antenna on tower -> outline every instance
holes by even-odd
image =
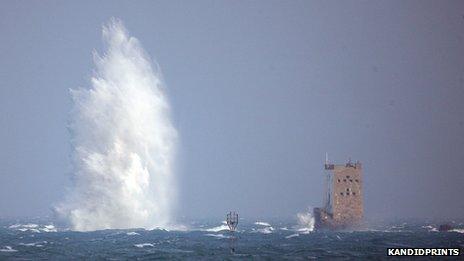
[[[328,154],[326,151],[325,156],[325,163],[326,165],[329,164]]]

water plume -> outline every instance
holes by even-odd
[[[301,212],[297,214],[298,227],[298,231],[304,233],[308,233],[314,230],[315,219],[312,213],[312,209],[310,206],[306,212]]]
[[[113,19],[102,28],[105,51],[103,55],[94,52],[95,71],[91,81],[91,87],[87,89],[81,88],[70,91],[74,105],[69,126],[72,138],[73,186],[69,190],[64,201],[57,207],[57,211],[68,220],[73,230],[86,231],[115,228],[165,228],[170,225],[172,208],[175,201],[175,193],[173,165],[177,137],[177,133],[170,120],[170,107],[164,91],[164,87],[160,71],[157,65],[153,67],[137,39],[129,36],[121,21]]]

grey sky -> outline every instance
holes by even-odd
[[[464,179],[464,1],[97,1],[77,1],[73,3],[61,1],[0,1],[0,216],[46,215],[53,203],[59,201],[70,181],[69,136],[66,127],[71,103],[68,88],[88,87],[93,68],[92,50],[102,50],[101,27],[112,16],[122,19],[131,35],[139,39],[150,56],[158,61],[162,69],[173,111],[174,122],[181,139],[178,169],[180,197],[179,215],[191,218],[221,216],[230,209],[235,209],[247,217],[289,217],[309,206],[321,205],[323,189],[323,162],[326,151],[335,162],[345,162],[349,157],[364,162],[366,215],[371,218],[412,217],[456,218],[464,216],[462,193]]]

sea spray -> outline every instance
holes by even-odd
[[[173,163],[177,137],[177,133],[170,120],[170,108],[165,94],[163,82],[158,66],[152,67],[148,58],[137,39],[129,36],[121,21],[113,19],[103,27],[103,38],[106,50],[102,56],[94,52],[95,69],[90,88],[71,90],[71,95],[74,103],[69,127],[72,138],[73,185],[69,190],[64,201],[57,208],[57,212],[69,221],[71,229],[81,231],[116,228],[165,228],[170,225],[172,208],[175,201],[175,188],[173,172]]]
[[[308,209],[306,212],[302,212],[297,214],[298,227],[298,231],[304,233],[308,233],[314,230],[314,226],[315,222],[314,217],[312,213],[312,208],[308,208]]]

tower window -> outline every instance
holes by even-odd
[[[345,194],[350,195],[350,193],[348,192]]]
[[[339,182],[342,180],[338,179],[338,183]]]
[[[340,192],[340,195],[343,196],[345,194],[342,192]]]
[[[345,177],[349,179],[351,177],[348,175]]]
[[[351,180],[350,178],[350,182],[353,182],[352,178]]]
[[[351,193],[354,195],[356,195],[356,193],[354,192]]]
[[[344,182],[346,182],[346,179],[343,179]]]
[[[359,180],[357,179],[354,180],[357,182],[359,182]]]

